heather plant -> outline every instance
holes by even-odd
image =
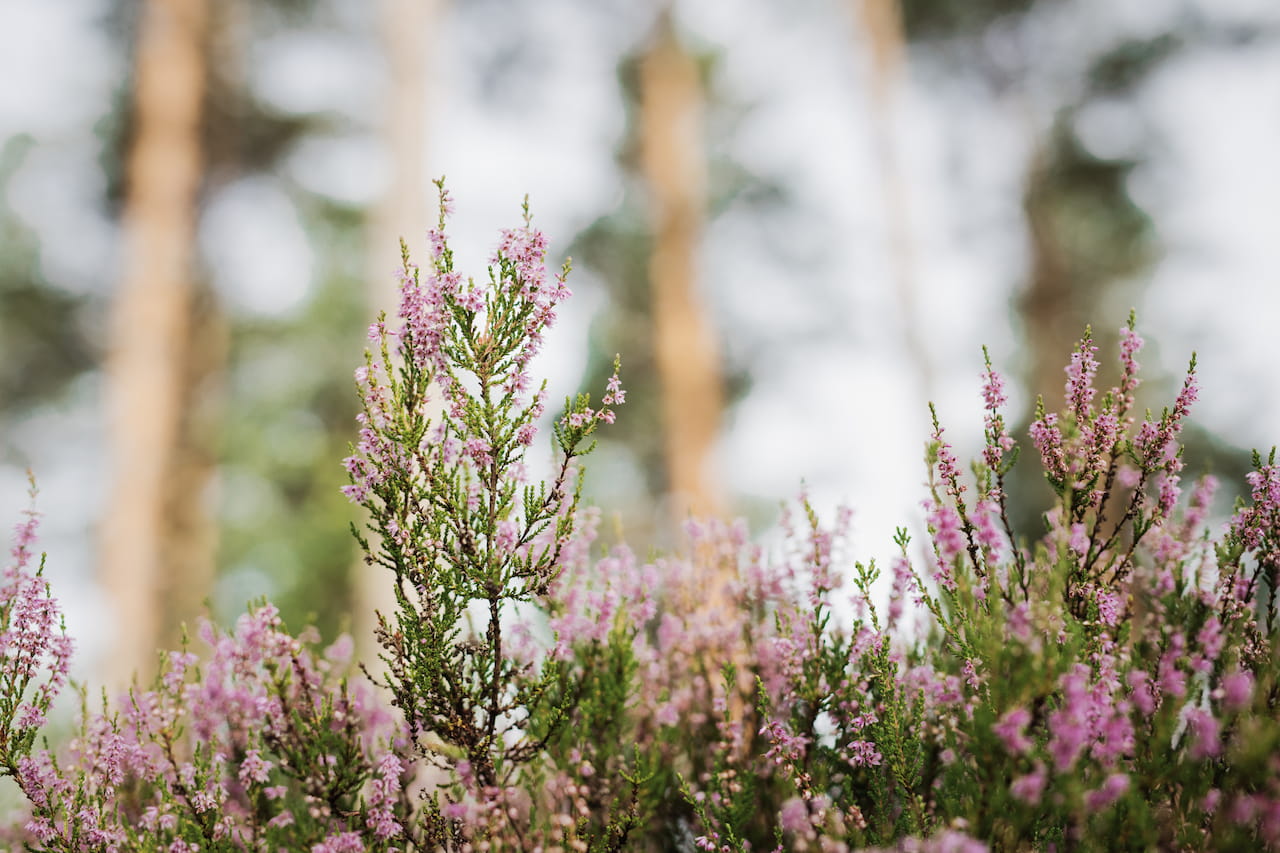
[[[408,810],[402,729],[380,704],[368,685],[346,681],[352,644],[347,636],[321,652],[312,637],[295,638],[283,630],[274,607],[263,603],[241,618],[232,632],[221,632],[204,622],[199,633],[208,650],[203,662],[186,649],[166,654],[154,682],[94,711],[82,692],[78,732],[59,754],[36,741],[68,674],[72,647],[62,627],[59,607],[31,560],[39,519],[33,509],[17,529],[0,608],[0,647],[5,665],[0,680],[0,772],[14,780],[31,807],[20,836],[31,849],[61,851],[307,849],[318,851],[386,850]]]
[[[523,781],[542,778],[542,766],[564,726],[597,710],[584,691],[594,687],[586,677],[571,684],[561,655],[533,655],[529,636],[509,624],[520,606],[543,600],[561,572],[575,540],[582,478],[575,461],[591,449],[586,442],[599,424],[614,421],[613,407],[625,399],[616,370],[597,410],[586,393],[570,400],[553,430],[557,460],[552,482],[528,483],[523,456],[533,443],[546,392],[545,382],[534,391],[527,369],[566,296],[567,263],[557,277],[545,270],[546,238],[531,225],[526,203],[524,227],[504,231],[484,282],[461,278],[444,231],[452,202],[440,182],[440,219],[430,234],[432,268],[422,272],[403,251],[398,330],[381,318],[369,331],[375,347],[356,376],[364,399],[359,442],[346,463],[353,480],[346,493],[368,509],[375,541],[356,531],[370,563],[392,571],[398,612],[378,619],[386,686],[405,721],[416,758],[437,771],[439,792],[425,793],[422,830],[428,846],[451,848],[475,838],[507,834],[528,845],[585,836],[602,841],[624,836],[633,812],[622,805],[599,826],[573,818],[566,827],[542,807],[543,791],[529,791]],[[572,780],[559,779],[546,785],[573,800]],[[613,686],[626,691],[623,676]]]
[[[1004,418],[1005,385],[988,358],[983,371],[984,449],[964,472],[936,413],[926,444],[925,541],[899,529],[888,573],[850,553],[851,510],[824,521],[803,497],[782,515],[783,545],[763,548],[740,523],[690,519],[680,550],[648,557],[602,535],[600,510],[581,505],[582,456],[625,398],[616,369],[599,404],[574,396],[552,427],[549,479],[532,482],[524,464],[546,406],[546,384],[534,387],[528,368],[569,289],[545,268],[545,240],[529,221],[504,233],[481,282],[460,275],[445,233],[450,202],[444,187],[426,269],[402,252],[400,308],[371,327],[369,355],[355,376],[363,404],[345,492],[365,513],[356,534],[370,567],[395,586],[396,612],[380,615],[381,667],[357,668],[346,637],[325,648],[314,634],[289,635],[271,604],[257,603],[227,632],[202,624],[197,647],[167,653],[153,683],[82,705],[73,739],[57,748],[41,737],[72,653],[34,551],[37,515],[19,525],[0,603],[0,766],[29,802],[14,835],[34,850],[715,850],[853,850],[1280,849],[1280,694],[1275,594],[1280,567],[1280,464],[1259,455],[1231,519],[1214,530],[1211,476],[1183,491],[1182,429],[1197,394],[1194,360],[1174,404],[1157,414],[1136,411],[1141,343],[1132,315],[1121,333],[1116,385],[1099,390],[1097,350],[1088,331],[1067,364],[1063,411],[1038,409],[1029,440],[1055,499],[1039,530],[1024,536],[1011,525],[1006,479],[1021,454]]]
[[[754,778],[781,771],[791,790],[770,828],[784,849],[848,849],[926,837],[939,849],[1270,849],[1280,846],[1280,765],[1275,623],[1277,471],[1273,454],[1248,478],[1252,491],[1219,537],[1206,524],[1215,482],[1204,477],[1180,505],[1181,448],[1176,440],[1196,392],[1194,361],[1175,403],[1158,416],[1132,414],[1141,342],[1131,320],[1122,333],[1120,384],[1098,398],[1096,349],[1086,333],[1067,368],[1067,410],[1059,414],[1040,412],[1030,431],[1058,503],[1046,516],[1043,536],[1024,544],[1009,527],[1004,481],[1017,452],[1001,413],[1004,383],[988,362],[985,374],[986,446],[967,483],[937,421],[929,446],[928,544],[923,559],[913,557],[901,530],[890,602],[882,614],[870,597],[877,567],[853,563],[856,619],[851,629],[831,629],[821,599],[833,587],[827,554],[834,535],[810,517],[811,609],[785,648],[798,658],[782,691],[761,685],[758,696],[772,749],[745,772]],[[770,841],[739,817],[753,792],[733,789],[706,811],[704,849],[738,850]],[[929,615],[930,633],[920,641],[893,630],[907,599]]]

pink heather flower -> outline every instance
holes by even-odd
[[[1205,658],[1215,662],[1221,653],[1226,639],[1223,634],[1221,624],[1216,614],[1209,617],[1197,636],[1197,641]]]
[[[1090,685],[1090,667],[1077,662],[1060,680],[1062,695],[1061,706],[1048,717],[1049,751],[1054,759],[1056,772],[1063,773],[1069,771],[1086,748],[1092,746],[1094,756],[1105,762],[1111,762],[1131,744],[1133,728],[1127,722],[1127,706],[1113,701],[1112,693],[1117,686],[1109,665],[1104,667],[1095,686]]]
[[[492,464],[493,460],[491,453],[491,448],[488,442],[482,438],[469,438],[464,445],[465,451],[472,459],[476,464],[483,467]]]
[[[1088,449],[1093,459],[1092,469],[1099,473],[1104,473],[1110,461],[1108,455],[1121,437],[1121,424],[1113,409],[1109,407],[1096,417],[1091,426],[1090,433],[1090,445]]]
[[[1224,676],[1221,683],[1222,699],[1225,708],[1229,710],[1242,710],[1250,704],[1252,698],[1254,679],[1251,672],[1242,670],[1236,670]]]
[[[1254,821],[1261,806],[1265,801],[1265,797],[1259,796],[1257,797],[1243,794],[1236,797],[1230,808],[1229,816],[1232,821],[1238,824],[1248,824]]]
[[[340,636],[322,652],[325,659],[338,666],[344,666],[351,662],[355,648],[354,640],[350,634],[345,633]]]
[[[674,726],[679,722],[679,716],[680,710],[678,706],[671,702],[660,702],[654,713],[654,721],[656,725],[665,727]]]
[[[370,827],[378,838],[385,839],[397,836],[402,832],[402,827],[395,817],[394,809],[401,787],[400,778],[405,772],[404,763],[394,754],[386,751],[378,761],[376,773],[371,782],[368,799],[369,811],[367,820]]]
[[[903,839],[894,850],[904,853],[988,853],[989,847],[985,843],[972,838],[962,832],[952,829],[945,829],[926,839],[911,837]]]
[[[937,473],[940,480],[945,485],[947,494],[957,498],[966,488],[960,481],[960,472],[954,452],[949,444],[943,438],[944,428],[935,424],[932,439],[936,448],[937,466]]]
[[[1033,742],[1025,736],[1024,732],[1031,719],[1031,714],[1026,708],[1018,707],[1005,713],[993,726],[993,730],[1002,740],[1006,749],[1013,754],[1024,754],[1032,748]]]
[[[19,703],[14,724],[17,729],[31,729],[43,726],[48,709],[67,681],[74,644],[63,630],[61,610],[48,585],[31,566],[33,550],[37,539],[39,514],[33,508],[26,511],[27,520],[15,526],[11,555],[14,561],[0,575],[0,612],[5,630],[0,633],[0,683],[16,685],[18,691],[34,679],[27,701]],[[31,779],[36,785],[52,784],[53,779],[41,776]],[[36,492],[33,481],[30,492],[33,504]]]
[[[460,307],[472,312],[479,312],[485,308],[485,289],[473,284],[460,293],[458,297],[458,303]]]
[[[846,746],[846,760],[853,766],[880,766],[883,757],[875,744],[865,740],[853,740]]]
[[[1231,529],[1249,550],[1256,550],[1261,546],[1265,534],[1280,522],[1280,465],[1268,465],[1245,476],[1251,487],[1252,505],[1241,508],[1231,520]]]
[[[272,763],[262,758],[258,749],[254,748],[247,751],[241,763],[239,774],[240,781],[246,785],[254,783],[262,784],[268,781]]]
[[[771,744],[770,748],[765,755],[766,760],[770,760],[776,765],[798,762],[802,759],[809,742],[807,737],[792,733],[786,725],[777,719],[769,720],[757,733],[766,736]]]
[[[1161,473],[1157,479],[1158,495],[1157,503],[1161,516],[1165,518],[1169,517],[1181,494],[1180,477],[1171,473]],[[1176,464],[1180,467],[1182,462],[1178,461]],[[1171,462],[1171,466],[1175,463]]]
[[[983,388],[984,408],[991,413],[996,413],[1007,401],[1007,396],[1005,392],[1005,384],[1001,375],[988,366],[983,374],[984,382]]]
[[[517,395],[522,394],[528,390],[531,381],[528,372],[522,368],[511,373],[508,378],[503,387],[505,392]]]
[[[1150,420],[1145,420],[1140,426],[1138,432],[1133,441],[1134,447],[1146,463],[1151,463],[1163,456],[1165,451],[1165,445],[1156,443],[1160,440],[1160,429],[1157,423]]]
[[[893,582],[889,603],[888,620],[890,628],[896,624],[903,614],[904,602],[906,595],[917,591],[914,577],[907,559],[899,554],[892,562]]]
[[[1124,597],[1116,592],[1099,590],[1096,594],[1095,600],[1098,608],[1099,619],[1104,625],[1113,626],[1119,624],[1124,608]]]
[[[447,240],[444,232],[438,229],[429,229],[427,232],[427,239],[433,259],[439,260],[443,260],[448,249]]]
[[[1030,805],[1035,805],[1039,803],[1047,783],[1047,771],[1045,765],[1037,760],[1031,773],[1016,778],[1010,785],[1010,793],[1014,798]]]
[[[963,669],[966,684],[971,688],[975,690],[981,686],[981,680],[977,673],[976,662],[972,659],[966,659]]]
[[[1070,529],[1070,536],[1068,544],[1071,550],[1082,556],[1087,554],[1089,546],[1089,538],[1086,526],[1082,523],[1073,523]]]
[[[716,851],[729,850],[728,844],[721,846],[719,834],[713,830],[706,835],[696,837],[694,841],[696,849],[706,851]]]
[[[366,848],[357,832],[339,832],[330,836],[322,842],[311,847],[311,853],[364,853]]]
[[[1092,403],[1095,393],[1093,383],[1099,363],[1093,356],[1099,348],[1092,343],[1090,334],[1086,332],[1085,337],[1079,342],[1076,351],[1072,353],[1069,365],[1065,368],[1068,378],[1065,390],[1068,404],[1078,423],[1084,424],[1092,418]]]
[[[1164,487],[1161,497],[1163,510],[1166,503],[1171,507],[1170,500],[1176,500],[1177,474],[1183,466],[1178,458],[1177,437],[1181,431],[1182,423],[1198,396],[1194,358],[1172,411],[1166,411],[1157,424],[1149,420],[1143,423],[1133,444],[1141,459],[1143,467],[1149,470],[1163,469],[1172,481]]]
[[[1116,481],[1121,487],[1129,489],[1136,487],[1141,480],[1141,472],[1136,468],[1131,465],[1125,464],[1121,464],[1117,470]]]
[[[451,194],[445,186],[442,180],[437,184],[439,192],[439,207],[442,220],[452,215],[455,211],[455,202]]]
[[[508,520],[498,522],[494,538],[494,544],[500,551],[507,552],[514,550],[519,534],[519,529],[516,523]]]
[[[1127,774],[1121,773],[1113,773],[1108,776],[1100,788],[1086,793],[1085,798],[1086,807],[1092,812],[1097,812],[1110,806],[1130,788],[1130,780]]]
[[[1193,358],[1193,363],[1189,370],[1179,394],[1175,401],[1174,412],[1175,419],[1181,419],[1189,413],[1190,408],[1198,399],[1198,389]]]
[[[796,795],[785,801],[779,812],[779,824],[784,832],[794,835],[798,835],[806,832],[811,828],[808,807],[804,800]]]
[[[1184,526],[1187,531],[1194,535],[1198,533],[1205,521],[1212,505],[1213,499],[1219,487],[1219,482],[1214,476],[1206,474],[1199,479],[1192,491],[1190,505],[1184,517]]]
[[[1194,708],[1186,712],[1186,722],[1191,735],[1189,754],[1193,760],[1200,760],[1217,757],[1221,753],[1220,728],[1218,721],[1209,710]]]
[[[959,515],[953,507],[926,500],[924,506],[928,511],[927,520],[936,546],[939,552],[939,558],[948,564],[964,553],[966,542]]]
[[[1135,356],[1144,346],[1144,339],[1131,327],[1127,325],[1120,330],[1120,344],[1123,380],[1120,390],[1123,394],[1129,395],[1135,390],[1139,383],[1138,373],[1140,369],[1140,365]]]
[[[1025,644],[1031,642],[1032,630],[1029,602],[1021,601],[1008,610],[1008,618],[1006,626],[1008,636]]]
[[[1117,701],[1110,695],[1104,694],[1100,689],[1095,691],[1098,717],[1096,725],[1096,739],[1091,749],[1092,756],[1107,767],[1112,767],[1123,757],[1132,753],[1135,742],[1135,730],[1130,714],[1130,705],[1122,701]]]
[[[1062,434],[1057,422],[1058,418],[1057,413],[1048,413],[1042,418],[1038,419],[1031,424],[1029,430],[1035,445],[1040,454],[1047,475],[1057,482],[1065,481],[1067,477],[1067,469]]]
[[[1186,692],[1186,674],[1177,666],[1185,651],[1185,639],[1181,633],[1176,633],[1171,636],[1169,648],[1162,656],[1158,665],[1159,686],[1162,692],[1177,698],[1184,696]]]
[[[985,497],[977,502],[969,518],[973,523],[976,543],[981,547],[991,563],[999,560],[1004,546],[1004,534],[999,525],[999,505]]]
[[[10,553],[16,564],[14,568],[20,569],[26,568],[33,552],[32,547],[38,539],[37,535],[40,514],[33,509],[29,509],[25,513],[27,520],[16,525],[14,529],[13,542]]]
[[[25,728],[34,729],[43,727],[46,721],[44,710],[34,703],[26,702],[21,704],[15,722],[16,727],[20,729]]]

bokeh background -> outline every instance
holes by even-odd
[[[126,0],[0,0],[0,517],[16,521],[26,502],[26,470],[37,473],[51,576],[81,647],[82,678],[120,681],[205,608],[226,621],[262,594],[279,603],[291,625],[361,629],[383,580],[360,568],[347,527],[356,514],[338,491],[356,403],[351,376],[375,312],[392,307],[401,236],[422,261],[434,200],[430,179],[445,174],[458,206],[451,229],[463,268],[481,276],[499,228],[516,224],[524,194],[551,242],[551,263],[572,255],[574,296],[538,365],[556,398],[581,390],[600,392],[614,353],[622,353],[629,402],[589,466],[588,497],[605,509],[606,529],[645,550],[677,544],[679,520],[691,511],[747,516],[763,534],[803,484],[821,511],[854,506],[860,556],[887,558],[896,525],[917,527],[930,399],[962,452],[979,442],[981,345],[1013,382],[1012,415],[1025,425],[1038,392],[1053,403],[1072,342],[1091,323],[1107,357],[1131,306],[1148,341],[1146,404],[1163,406],[1195,349],[1205,390],[1194,416],[1192,475],[1209,469],[1234,483],[1248,467],[1248,447],[1270,447],[1279,436],[1280,5],[1271,0],[700,0]],[[1014,493],[1028,531],[1044,498],[1031,476]]]

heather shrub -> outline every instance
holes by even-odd
[[[444,231],[450,201],[441,186],[441,214],[423,270],[404,251],[398,315],[376,321],[357,383],[363,404],[345,492],[364,509],[358,536],[369,567],[394,585],[397,609],[380,617],[378,666],[356,667],[348,637],[324,647],[316,636],[288,634],[270,604],[255,604],[229,632],[203,624],[196,646],[168,653],[155,680],[122,696],[82,701],[74,738],[60,746],[42,739],[51,703],[65,685],[71,649],[35,555],[36,515],[19,526],[0,604],[0,766],[27,798],[27,813],[13,821],[13,837],[35,850],[823,850],[1280,849],[1280,727],[1275,589],[1280,571],[1280,465],[1258,456],[1243,498],[1226,524],[1211,521],[1212,477],[1184,487],[1180,434],[1196,395],[1194,360],[1173,405],[1158,414],[1135,411],[1141,343],[1132,316],[1121,334],[1117,385],[1099,390],[1097,350],[1087,332],[1068,363],[1062,412],[1037,411],[1024,464],[1040,464],[1056,499],[1035,536],[1021,537],[1011,525],[1006,480],[1020,453],[1003,417],[1004,381],[986,360],[984,450],[964,472],[936,416],[927,444],[926,538],[918,544],[901,528],[888,571],[849,552],[850,511],[824,521],[803,498],[783,514],[784,545],[764,549],[740,523],[691,519],[677,553],[648,557],[599,535],[600,511],[580,504],[582,460],[626,396],[616,370],[597,405],[585,394],[568,400],[552,430],[550,479],[532,482],[525,466],[548,395],[527,370],[569,289],[545,268],[545,239],[529,222],[503,233],[483,281],[459,274]]]

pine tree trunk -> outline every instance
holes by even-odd
[[[128,184],[123,219],[125,250],[123,275],[113,307],[106,364],[109,401],[109,425],[114,479],[102,531],[101,578],[115,605],[114,622],[119,632],[103,677],[110,686],[123,687],[133,673],[154,670],[157,650],[170,626],[191,615],[162,610],[162,591],[192,590],[208,580],[189,581],[195,563],[210,559],[210,547],[181,544],[208,540],[199,506],[202,488],[184,478],[192,461],[182,453],[192,357],[192,277],[196,204],[202,176],[200,121],[206,86],[205,44],[208,10],[205,0],[148,0],[142,10],[135,65],[134,141],[127,164]]]
[[[661,16],[655,40],[639,62],[641,170],[649,191],[654,244],[648,265],[653,297],[653,327],[655,358],[659,376],[669,494],[674,517],[723,515],[724,507],[713,468],[713,458],[721,426],[724,393],[719,348],[714,329],[697,294],[697,253],[703,225],[707,178],[703,137],[703,91],[697,62],[680,46],[668,14]]]
[[[1058,411],[1064,403],[1066,378],[1064,370],[1075,343],[1084,331],[1074,325],[1077,313],[1072,270],[1054,220],[1053,200],[1047,189],[1049,164],[1046,152],[1042,147],[1034,154],[1029,168],[1023,203],[1032,251],[1030,280],[1021,300],[1021,314],[1024,322],[1030,365],[1027,381],[1034,401],[1036,395],[1043,396],[1047,412]]]

